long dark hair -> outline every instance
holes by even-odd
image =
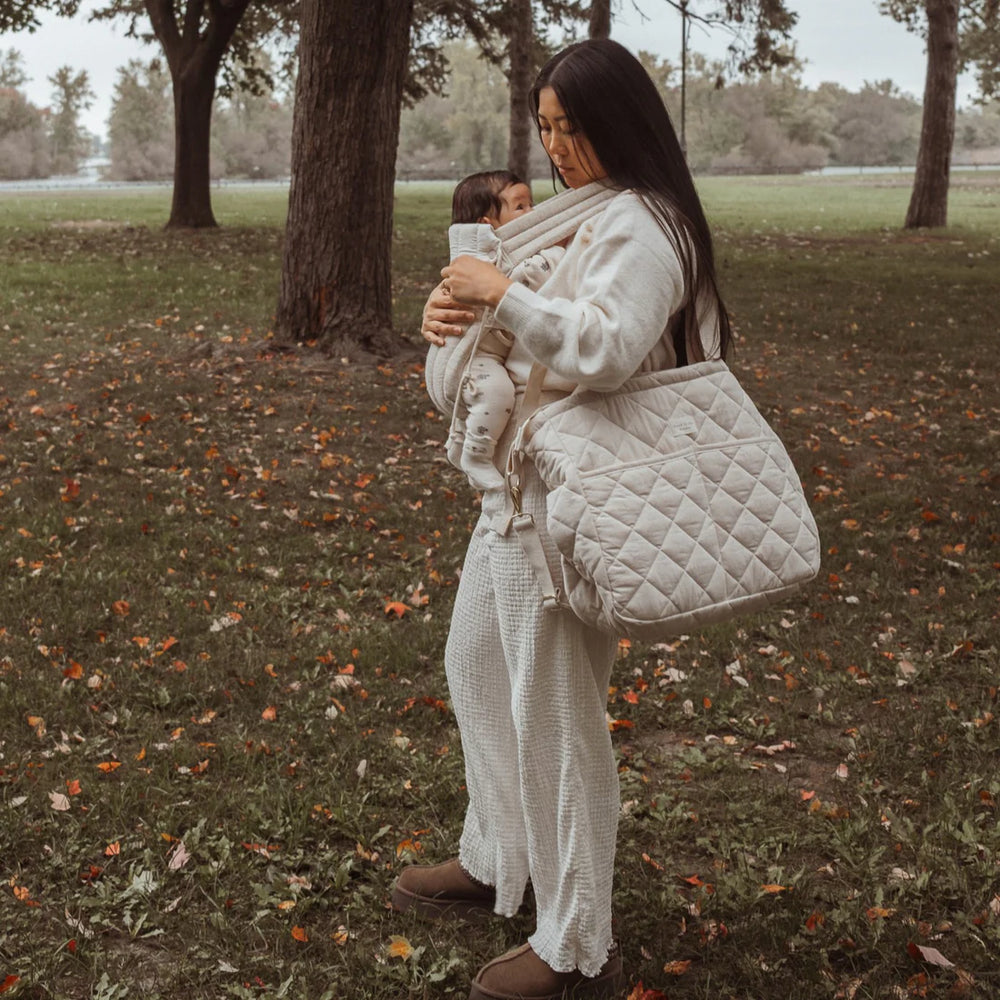
[[[719,322],[718,356],[726,357],[732,340],[730,321],[718,289],[711,236],[704,212],[671,119],[654,83],[638,60],[623,46],[606,38],[572,44],[553,57],[541,70],[531,92],[532,109],[537,122],[540,90],[551,86],[572,126],[584,134],[613,186],[633,190],[648,207],[675,248],[683,268],[688,299],[674,323],[673,336],[679,364],[703,358],[697,310],[712,301],[717,305]],[[553,165],[553,181],[558,176]]]

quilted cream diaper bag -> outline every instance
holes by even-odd
[[[569,608],[585,622],[615,634],[654,641],[757,610],[787,597],[818,574],[821,549],[816,526],[789,454],[723,361],[706,361],[675,369],[638,375],[610,394],[585,389],[535,410],[518,430],[508,461],[508,478],[516,513],[512,524],[524,544],[548,606]],[[553,583],[531,515],[519,512],[520,463],[531,461],[548,488],[546,526],[561,556],[561,581]]]

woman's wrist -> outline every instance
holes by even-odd
[[[508,289],[513,282],[505,275],[499,273],[498,278],[493,288],[490,289],[490,294],[487,304],[494,309],[498,306],[505,295]]]

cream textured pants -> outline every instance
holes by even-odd
[[[460,863],[475,879],[496,887],[496,913],[512,915],[518,910],[530,877],[537,906],[537,929],[529,940],[536,954],[556,971],[597,975],[612,946],[611,897],[620,790],[605,713],[609,680],[617,645],[615,638],[587,627],[568,611],[545,611],[531,570],[513,531],[503,536],[490,528],[490,520],[505,503],[502,490],[484,495],[483,514],[470,544],[457,593],[445,658],[446,671],[465,756],[469,803],[460,844]],[[527,469],[523,506],[535,516],[550,563],[555,567],[554,548],[544,528],[545,490],[532,469]]]

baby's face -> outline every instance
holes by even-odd
[[[531,191],[527,184],[518,183],[507,186],[500,194],[501,208],[496,225],[503,225],[532,210],[533,204]]]

